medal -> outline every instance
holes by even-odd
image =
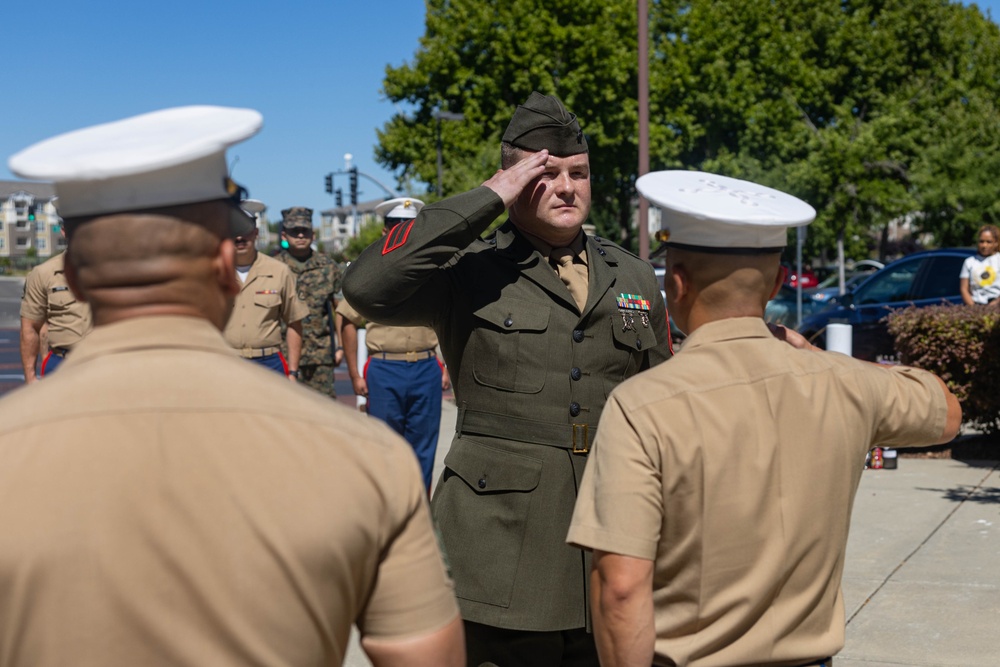
[[[636,331],[635,326],[635,315],[639,315],[641,325],[645,328],[649,328],[650,324],[649,316],[650,306],[650,301],[640,295],[621,293],[617,298],[617,305],[622,316],[623,324],[622,331]]]

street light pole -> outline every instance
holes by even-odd
[[[458,121],[464,120],[464,115],[460,113],[450,112],[437,110],[433,112],[432,116],[436,121],[437,176],[436,191],[438,198],[442,197],[443,152],[442,147],[441,124],[441,120]]]
[[[638,127],[639,131],[638,144],[639,159],[638,173],[640,177],[649,172],[649,81],[648,58],[649,43],[648,38],[648,9],[647,0],[638,0]],[[649,221],[648,216],[649,202],[639,194],[638,221],[638,249],[640,258],[649,260]]]

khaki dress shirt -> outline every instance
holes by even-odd
[[[337,312],[357,327],[364,327],[366,331],[365,341],[369,354],[419,352],[436,349],[438,345],[438,339],[433,329],[429,327],[415,326],[388,326],[366,320],[352,307],[348,303],[346,299],[341,299],[337,307]]]
[[[372,638],[399,638],[436,631],[457,617],[457,609],[433,533],[422,478],[409,446],[387,427],[241,359],[208,322],[195,318],[163,316],[132,319],[98,328],[80,344],[52,378],[7,395],[0,403],[0,658],[5,666],[48,667],[219,665],[283,665],[287,667],[342,664],[353,622]]]
[[[48,323],[48,346],[56,348],[71,348],[90,332],[92,325],[89,304],[78,301],[68,286],[64,274],[64,252],[36,266],[27,276],[20,311],[20,316],[31,321]]]
[[[835,654],[844,644],[844,605],[840,586],[852,504],[870,445],[929,445],[943,434],[947,412],[945,397],[933,375],[916,369],[881,368],[834,353],[797,350],[775,339],[760,318],[740,318],[706,324],[695,331],[672,360],[620,385],[607,401],[567,538],[570,544],[654,561],[655,665],[725,666],[730,665],[799,665]]]
[[[266,347],[279,347],[282,341],[281,323],[289,324],[304,319],[309,313],[308,306],[298,298],[294,274],[285,264],[259,252],[235,301],[233,311],[224,331],[225,340],[235,349],[258,349]]]

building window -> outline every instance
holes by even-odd
[[[47,248],[46,239],[44,238],[39,238],[37,241],[37,245],[38,249],[43,250]]]

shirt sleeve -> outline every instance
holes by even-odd
[[[927,371],[906,367],[870,367],[866,369],[872,396],[872,404],[880,406],[872,441],[872,445],[913,446],[927,446],[937,441],[944,432],[947,418],[947,400],[935,376]]]
[[[37,268],[29,272],[25,282],[20,311],[20,317],[37,322],[44,322],[47,318],[47,300],[48,296],[44,278]]]
[[[969,279],[971,275],[971,268],[974,257],[969,256],[965,260],[961,268],[959,278],[962,279]]]
[[[356,326],[360,328],[365,326],[366,321],[348,302],[346,298],[340,300],[337,305],[336,312]]]
[[[282,282],[282,289],[284,296],[282,310],[282,319],[287,323],[293,323],[301,320],[309,315],[309,306],[299,299],[297,291],[295,277],[289,269],[285,265],[281,265],[284,270],[281,280]]]
[[[658,440],[646,427],[633,422],[624,410],[618,397],[612,394],[602,413],[596,440],[586,467],[566,542],[573,546],[651,560],[655,558],[662,528],[663,514],[661,475],[659,471],[660,457],[647,451],[647,447],[655,447]]]
[[[385,491],[393,508],[387,532],[387,543],[383,549],[375,585],[358,625],[363,635],[382,638],[399,638],[431,632],[442,627],[457,617],[459,613],[451,582],[446,572],[431,519],[421,474],[414,457],[399,456],[395,479]]]

